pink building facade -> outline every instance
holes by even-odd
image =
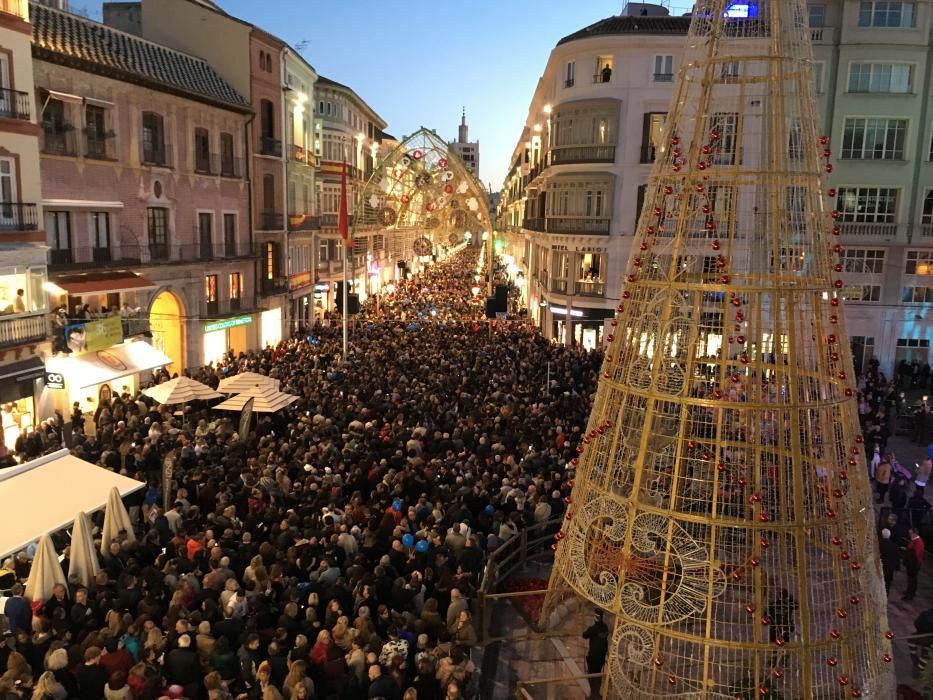
[[[138,324],[133,329],[152,334],[152,344],[173,359],[175,371],[213,361],[225,352],[245,350],[259,345],[256,272],[259,249],[252,243],[246,137],[251,116],[250,104],[202,60],[73,15],[37,7],[33,32],[34,76],[39,109],[43,209],[49,254],[49,279],[59,287],[57,303],[66,304],[70,315],[87,303],[93,312],[118,307]],[[94,51],[93,41],[107,42],[107,52]]]

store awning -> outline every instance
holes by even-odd
[[[5,514],[0,532],[0,559],[23,549],[44,534],[58,531],[71,525],[79,512],[91,513],[100,509],[105,505],[111,489],[115,486],[123,497],[142,488],[144,483],[118,474],[70,455],[66,449],[0,472],[0,502],[4,503]]]
[[[53,280],[55,284],[65,290],[69,295],[76,296],[99,293],[113,293],[158,288],[157,284],[144,277],[129,271],[105,271],[78,274],[60,275]]]
[[[116,345],[106,350],[100,350],[76,356],[55,356],[46,363],[46,371],[62,374],[66,389],[73,387],[84,388],[94,386],[170,364],[174,361],[145,341],[135,341]]]
[[[45,374],[45,364],[41,358],[33,357],[28,359],[0,365],[0,382],[19,381],[25,381],[43,377]]]

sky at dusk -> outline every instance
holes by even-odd
[[[388,122],[387,131],[400,139],[425,125],[447,140],[455,139],[462,106],[466,107],[471,139],[480,141],[480,177],[496,191],[500,188],[534,89],[552,48],[561,37],[621,11],[626,0],[474,0],[467,2],[428,0],[345,0],[336,2],[317,0],[216,0],[227,12],[265,29],[293,46],[307,41],[303,56],[323,75],[350,86]],[[100,20],[102,0],[71,0],[71,8]],[[672,13],[686,12],[693,3],[673,1]]]

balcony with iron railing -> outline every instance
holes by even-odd
[[[289,228],[290,231],[312,231],[321,229],[321,221],[320,217],[304,214],[290,214],[288,218]]]
[[[10,202],[0,202],[0,234],[29,231],[37,231],[39,227],[38,206],[34,203]]]
[[[150,145],[140,144],[140,161],[143,165],[169,168],[173,167],[172,152],[172,148],[170,144],[166,143],[159,143]]]
[[[284,293],[289,290],[287,277],[276,275],[271,276],[263,275],[260,280],[260,293],[263,295],[275,295]]]
[[[30,102],[28,93],[4,88],[0,88],[0,118],[30,121]]]
[[[40,312],[34,312],[30,314],[0,315],[0,347],[8,347],[45,340],[49,333],[48,315],[44,310]]]
[[[281,158],[282,156],[282,140],[267,136],[263,136],[260,140],[260,146],[259,151],[261,155],[270,156]]]
[[[674,77],[673,73],[653,73],[653,82],[663,83],[667,83],[672,82]]]
[[[866,223],[838,222],[843,236],[891,240],[895,239],[898,235],[899,229],[899,224],[895,223]]]
[[[104,134],[91,131],[85,131],[84,138],[84,155],[87,159],[112,161],[117,159],[115,138],[115,134],[111,132]]]
[[[299,145],[290,142],[287,149],[287,154],[289,162],[302,164],[310,166],[314,165],[315,159],[313,150],[305,148]]]
[[[257,229],[264,231],[279,231],[284,229],[284,216],[282,213],[273,211],[260,211],[258,215]]]
[[[610,228],[610,219],[599,217],[564,217],[526,218],[523,224],[524,229],[533,231],[558,234],[585,234],[608,235]]]
[[[575,283],[575,294],[581,296],[586,296],[601,297],[605,296],[605,283],[600,281],[580,280]]]
[[[243,242],[236,247],[205,245],[200,243],[172,245],[166,243],[134,244],[123,244],[107,246],[81,247],[62,249],[50,249],[48,255],[49,270],[60,271],[91,266],[116,267],[122,268],[158,264],[202,264],[207,261],[220,262],[218,261],[252,258],[258,256],[258,247]]]
[[[549,154],[548,165],[557,165],[587,163],[612,163],[615,159],[615,145],[583,145],[581,146],[573,146],[553,147]]]
[[[835,37],[835,28],[823,26],[821,27],[811,27],[810,32],[811,42],[815,44],[830,44],[834,43]]]
[[[73,125],[66,123],[57,124],[47,123],[42,124],[42,142],[41,149],[43,153],[61,156],[77,156],[77,141]]]
[[[920,237],[927,238],[933,238],[933,223],[926,224],[921,224],[919,228],[919,233]]]

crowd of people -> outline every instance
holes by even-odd
[[[562,516],[574,471],[569,463],[586,423],[602,357],[598,353],[549,343],[525,325],[481,321],[482,309],[472,302],[477,249],[469,248],[395,288],[394,298],[366,311],[351,335],[348,356],[342,358],[340,325],[314,325],[271,349],[227,357],[218,364],[190,370],[189,375],[212,386],[231,374],[250,370],[280,379],[282,391],[300,396],[287,410],[257,418],[246,435],[232,419],[201,404],[189,405],[182,418],[139,393],[119,392],[92,416],[74,411],[71,449],[75,455],[147,482],[127,503],[136,534],[113,544],[91,586],[70,582],[34,606],[22,596],[30,562],[24,553],[4,564],[18,579],[4,605],[5,643],[0,646],[0,698],[78,699],[236,698],[437,700],[479,697],[477,594],[489,555],[524,528]],[[40,452],[61,442],[61,417],[43,424],[31,451]],[[172,483],[162,483],[163,462],[170,453],[175,462]],[[68,575],[67,535],[56,536]]]

